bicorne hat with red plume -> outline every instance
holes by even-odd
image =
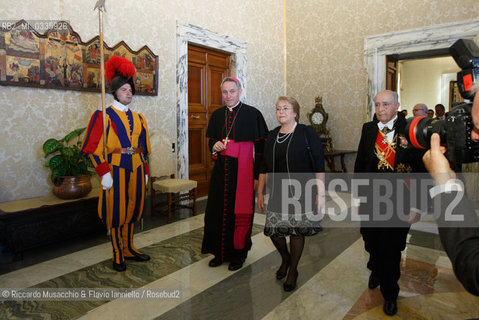
[[[113,55],[109,59],[105,64],[105,77],[110,84],[110,88],[111,92],[117,101],[116,91],[122,86],[128,82],[131,86],[133,96],[136,91],[134,86],[133,77],[136,71],[135,66],[126,58]]]

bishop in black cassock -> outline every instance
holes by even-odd
[[[208,264],[212,267],[219,266],[222,262],[231,261],[229,269],[234,270],[241,268],[243,262],[246,258],[248,251],[251,247],[251,235],[254,207],[254,180],[258,179],[259,169],[263,156],[264,142],[268,132],[267,126],[261,112],[255,108],[238,101],[235,105],[228,107],[229,102],[225,87],[236,89],[232,84],[238,85],[237,99],[241,91],[236,78],[226,78],[222,83],[223,97],[227,105],[218,109],[213,112],[209,122],[206,135],[209,140],[209,145],[215,164],[211,176],[205,218],[204,236],[202,246],[202,253],[211,253],[216,257]],[[227,149],[215,153],[214,145],[220,141]]]

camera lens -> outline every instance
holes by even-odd
[[[433,133],[439,133],[441,140],[441,144],[445,145],[446,139],[446,125],[445,120],[439,120],[430,118],[423,116],[419,116],[421,117],[416,117],[407,119],[406,134],[408,140],[412,145],[413,147],[421,149],[430,149],[430,138]]]

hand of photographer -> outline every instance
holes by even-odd
[[[456,178],[455,172],[451,169],[448,161],[444,154],[446,147],[440,145],[440,136],[435,132],[431,137],[431,148],[424,154],[423,158],[423,162],[427,170],[431,175],[434,180],[436,185],[446,184],[449,180]]]

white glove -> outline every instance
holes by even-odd
[[[105,174],[101,177],[101,184],[103,188],[103,190],[107,190],[111,189],[113,184],[113,180],[110,172],[109,172]]]
[[[145,187],[148,183],[148,176],[149,175],[145,174]]]

